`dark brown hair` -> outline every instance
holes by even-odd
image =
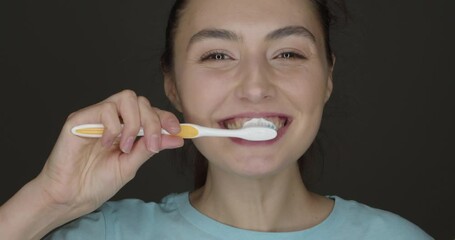
[[[326,53],[326,57],[329,64],[333,66],[333,51],[330,42],[330,37],[331,27],[341,18],[347,19],[347,10],[344,0],[311,0],[315,7],[318,13],[320,22],[323,29]],[[170,12],[165,35],[165,48],[161,58],[161,68],[164,74],[168,74],[172,73],[174,66],[174,50],[175,34],[178,28],[179,21],[184,10],[189,1],[190,0],[176,0]],[[206,179],[208,164],[207,160],[199,151],[195,150],[193,145],[189,145],[191,149],[184,152],[194,156],[194,160],[191,161],[194,168],[194,185],[196,189],[204,185]],[[317,138],[307,151],[298,161],[301,174],[304,168],[304,163],[311,159],[312,161],[318,156],[324,158],[323,152]],[[194,151],[194,155],[190,153]]]

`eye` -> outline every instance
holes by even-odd
[[[208,61],[218,61],[226,60],[230,60],[234,59],[227,54],[223,52],[217,51],[212,51],[214,52],[209,52],[203,55],[200,59],[201,62]]]
[[[278,59],[291,60],[306,59],[306,57],[301,54],[295,52],[289,51],[284,51],[286,52],[282,52],[275,57],[276,58]]]

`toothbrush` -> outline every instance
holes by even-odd
[[[264,119],[251,119],[243,124],[243,127],[239,129],[225,129],[211,128],[200,126],[199,125],[186,123],[180,124],[181,130],[176,136],[188,139],[203,137],[233,137],[240,138],[251,141],[263,141],[270,140],[276,137],[277,133],[275,125],[271,122]],[[75,135],[82,137],[95,138],[101,137],[104,131],[104,126],[101,124],[84,124],[72,128],[71,132]],[[142,127],[136,136],[143,136],[144,132]],[[172,135],[162,128],[161,133],[167,135]]]

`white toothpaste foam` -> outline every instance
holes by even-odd
[[[273,129],[276,130],[277,128],[274,123],[267,120],[263,118],[254,118],[247,121],[243,124],[242,128],[251,127],[268,127]]]

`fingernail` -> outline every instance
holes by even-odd
[[[134,139],[133,137],[129,137],[124,143],[122,147],[123,148],[121,148],[124,153],[128,153],[131,152],[132,147],[134,143]]]
[[[160,149],[160,140],[158,135],[154,134],[149,139],[147,147],[150,152],[158,153]]]
[[[171,133],[179,133],[180,129],[180,126],[178,121],[174,120],[170,120],[169,123],[170,126],[169,129]]]

